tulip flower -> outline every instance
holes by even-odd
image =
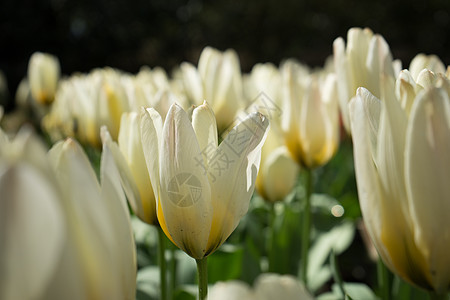
[[[109,149],[105,147],[102,159],[100,186],[88,159],[79,145],[71,139],[55,145],[48,154],[42,144],[28,132],[21,131],[14,140],[10,141],[4,136],[0,135],[0,190],[2,196],[0,200],[1,239],[0,260],[4,267],[0,271],[0,299],[134,299],[136,284],[136,262],[134,244],[128,210],[120,184],[119,173],[112,161]]]
[[[238,57],[235,51],[229,50],[222,53],[219,51],[210,47],[206,47],[201,53],[198,64],[198,69],[190,63],[181,63],[181,75],[187,97],[195,105],[199,105],[207,98],[216,116],[217,126],[220,133],[224,132],[233,122],[237,113],[244,105],[244,100],[240,67]]]
[[[163,127],[161,116],[153,109],[148,109],[141,115],[141,133],[144,152],[153,188],[158,199],[157,206],[158,219],[167,236],[180,248],[194,258],[200,259],[210,254],[222,244],[236,227],[240,219],[247,211],[250,198],[252,194],[259,165],[261,148],[266,136],[268,122],[265,117],[257,113],[251,115],[235,127],[219,146],[214,114],[206,103],[194,109],[191,122],[186,112],[176,104],[171,107]]]
[[[30,57],[28,68],[28,78],[31,90],[32,97],[39,103],[44,104],[50,104],[54,99],[60,75],[60,66],[57,57],[46,53],[36,52]]]
[[[191,120],[188,115],[182,108],[175,104],[170,109],[163,126],[162,117],[152,108],[143,111],[141,115],[141,132],[144,154],[157,201],[157,214],[160,225],[169,239],[177,246],[197,261],[200,277],[199,281],[200,295],[202,299],[206,296],[206,283],[204,273],[206,266],[206,257],[215,251],[228,237],[232,233],[247,210],[254,188],[260,160],[260,153],[268,127],[268,120],[259,113],[252,114],[231,130],[219,146],[218,141],[216,120],[210,107],[205,103],[193,110]]]
[[[434,83],[427,79],[428,85],[422,85],[415,96],[409,113],[402,108],[402,103],[396,98],[393,79],[388,76],[382,78],[383,90],[381,101],[364,88],[359,88],[355,98],[350,103],[351,122],[354,148],[355,169],[361,210],[369,235],[385,264],[394,272],[411,284],[442,294],[446,292],[450,284],[450,258],[447,253],[450,243],[448,212],[450,208],[448,179],[450,175],[450,113],[449,84],[448,79],[441,74],[435,75],[426,70],[421,74],[429,79],[435,77]]]
[[[347,46],[341,37],[337,38],[333,43],[334,61],[337,83],[339,104],[345,129],[350,135],[350,123],[348,109],[348,104],[351,99],[355,95],[357,88],[363,86],[370,90],[376,97],[380,97],[380,74],[387,74],[393,77],[400,71],[400,67],[395,65],[399,62],[393,62],[389,46],[381,35],[375,34],[369,29],[352,28],[348,31],[347,38]]]
[[[97,69],[88,74],[77,74],[61,82],[50,112],[43,118],[43,127],[55,141],[67,137],[76,137],[82,144],[97,148],[101,148],[100,127],[106,125],[113,139],[117,140],[120,124],[121,114],[130,110],[130,103],[124,87],[122,83],[122,76],[127,76],[116,70],[105,67],[105,69]]]
[[[59,202],[60,197],[58,184],[52,173],[50,166],[46,162],[46,150],[43,145],[29,130],[22,129],[12,141],[0,129],[0,242],[0,265],[0,299],[8,300],[23,299],[41,299],[47,287],[52,281],[63,250],[63,241],[66,230],[66,226],[61,206]]]
[[[155,196],[152,187],[143,152],[140,132],[139,117],[138,113],[134,112],[130,112],[122,115],[118,141],[118,145],[113,141],[108,131],[106,126],[103,126],[101,135],[104,144],[108,145],[113,155],[116,164],[121,173],[121,179],[131,207],[134,213],[144,222],[151,225],[157,225]]]
[[[434,55],[426,55],[422,53],[415,56],[411,61],[410,65],[408,69],[414,79],[417,80],[420,73],[423,69],[429,70],[435,73],[445,73],[446,69],[445,66],[438,56]]]
[[[331,159],[337,150],[339,142],[338,111],[337,99],[335,98],[336,92],[336,80],[334,74],[313,74],[309,76],[303,77],[304,72],[302,67],[294,61],[287,61],[282,67],[283,84],[282,89],[284,100],[283,113],[285,113],[282,122],[282,128],[285,135],[286,145],[293,158],[301,165],[310,169],[323,165]]]
[[[264,145],[262,148],[260,169],[256,181],[256,190],[263,198],[271,203],[282,200],[291,192],[295,185],[299,171],[299,167],[291,157],[288,150],[283,144],[282,138],[272,127],[269,131],[268,136]]]

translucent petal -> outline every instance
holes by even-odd
[[[213,251],[224,242],[236,227],[243,215],[247,212],[250,198],[254,190],[256,177],[259,167],[261,153],[261,149],[266,137],[269,124],[268,119],[258,113],[253,113],[236,126],[229,132],[224,141],[220,144],[213,161],[210,162],[208,172],[212,188],[213,213],[214,212],[212,228],[208,243],[208,251]]]
[[[411,118],[407,133],[406,164],[405,168],[408,196],[415,227],[415,240],[428,262],[428,269],[424,270],[431,275],[433,287],[439,292],[445,292],[450,284],[450,259],[448,252],[450,245],[450,225],[448,215],[450,208],[449,198],[450,194],[450,186],[447,181],[450,176],[450,100],[447,94],[441,89],[433,88],[420,94],[415,102],[411,112]]]
[[[36,168],[24,163],[20,163],[10,167],[6,162],[0,160],[0,192],[1,196],[0,205],[0,239],[1,243],[0,252],[0,278],[0,298],[5,300],[24,299],[39,299],[49,283],[57,266],[64,242],[65,230],[64,218],[59,202],[60,195],[54,182],[46,179]]]
[[[160,202],[164,220],[168,230],[175,244],[191,256],[195,258],[203,258],[207,253],[206,247],[211,226],[212,218],[211,190],[203,163],[203,157],[194,131],[187,114],[182,108],[175,104],[170,109],[163,128],[163,142],[160,155]]]

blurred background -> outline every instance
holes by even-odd
[[[450,2],[446,0],[373,1],[367,0],[294,0],[280,1],[276,0],[258,1],[221,0],[212,2],[197,0],[177,0],[173,1],[157,0],[80,0],[76,1],[62,0],[0,0],[0,68],[6,76],[10,95],[6,107],[11,109],[13,96],[20,80],[25,76],[29,57],[35,51],[49,52],[59,57],[63,74],[67,75],[76,71],[87,72],[96,67],[112,66],[135,74],[143,65],[164,67],[168,72],[183,61],[197,63],[200,52],[207,45],[223,50],[233,48],[238,52],[243,72],[248,72],[257,62],[272,62],[278,65],[285,58],[293,57],[311,66],[321,66],[332,52],[332,42],[339,36],[345,37],[349,27],[369,27],[376,33],[382,34],[389,44],[395,58],[401,59],[405,68],[418,52],[437,54],[447,66],[450,61]]]

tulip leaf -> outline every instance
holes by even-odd
[[[208,282],[213,283],[219,281],[235,279],[239,278],[241,274],[244,254],[243,248],[239,246],[235,246],[230,244],[224,244],[218,250],[208,257]]]
[[[151,266],[140,269],[137,275],[137,288],[136,299],[159,299],[159,295],[160,291],[159,286],[159,268],[156,266]]]
[[[325,282],[331,278],[332,274],[330,265],[328,263],[328,259],[333,250],[336,255],[341,253],[349,247],[353,240],[355,232],[355,228],[353,223],[346,221],[338,225],[337,225],[328,232],[323,233],[318,236],[311,248],[309,252],[309,267],[308,272],[309,284],[309,288],[314,291],[321,287]]]
[[[342,295],[341,290],[337,284],[332,285],[332,291],[327,293],[322,294],[315,299],[320,300],[330,300],[353,299],[376,300],[380,300],[371,289],[367,285],[360,283],[344,283],[344,288],[346,295]]]

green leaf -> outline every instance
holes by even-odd
[[[345,221],[336,226],[328,232],[319,234],[309,252],[309,267],[308,272],[309,284],[309,288],[314,291],[321,287],[325,282],[331,278],[332,274],[328,261],[331,251],[334,251],[337,255],[341,253],[349,247],[353,240],[355,232],[355,228],[353,222]]]
[[[149,266],[142,269],[138,271],[137,276],[137,294],[136,299],[159,299],[159,292],[160,294],[159,285],[159,268],[155,266]]]
[[[244,254],[243,248],[239,246],[235,246],[230,244],[223,244],[218,250],[208,257],[208,282],[213,283],[213,282],[229,280],[236,279],[240,277],[242,272],[242,266]]]
[[[369,300],[380,300],[371,289],[367,285],[360,283],[344,283],[344,288],[347,295],[343,296],[341,290],[337,284],[333,284],[331,292],[325,293],[320,295],[315,299],[320,300],[333,300],[352,299],[356,300],[360,299]]]
[[[177,289],[174,294],[174,300],[195,300],[197,297],[198,292],[198,288],[197,285],[183,285],[178,288]]]

